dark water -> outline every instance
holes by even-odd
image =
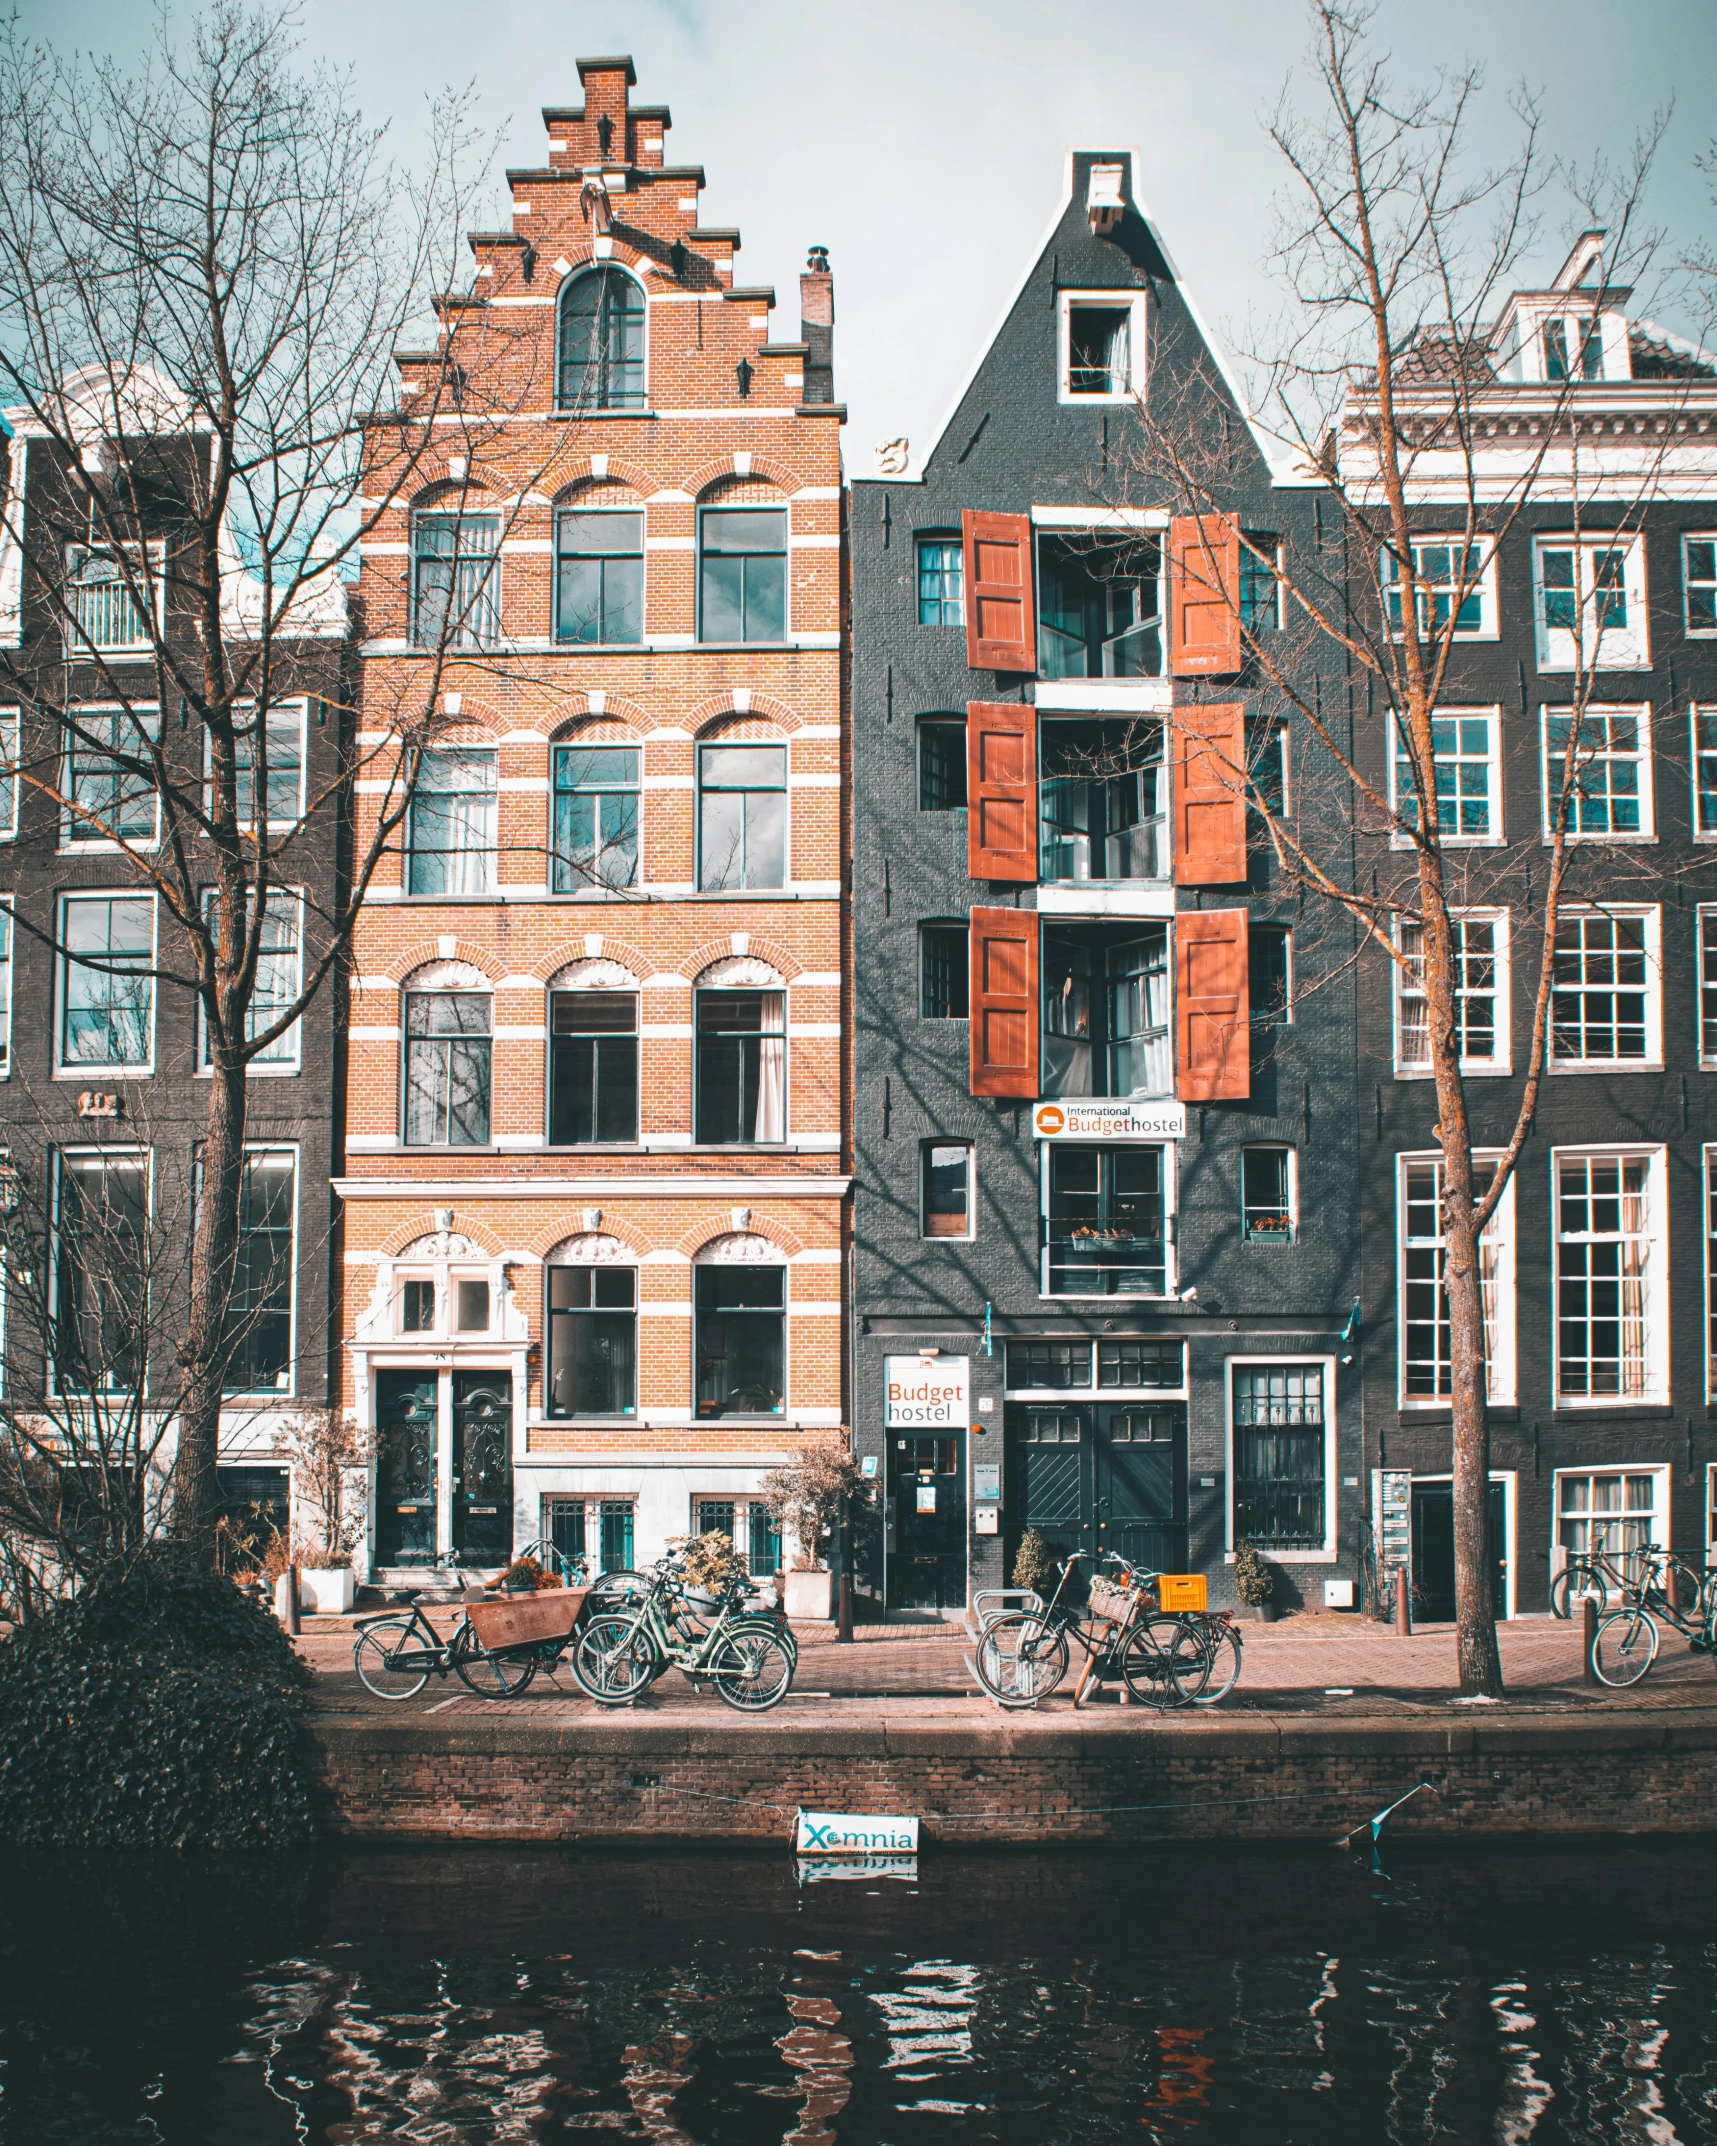
[[[1244,2141],[1251,2146],[1328,2146],[1331,2141],[1717,2142],[1717,1847],[1643,1848],[1600,1842],[1537,1852],[1422,1847],[1388,1854],[1389,1877],[1331,1849],[926,1857],[916,1883],[799,1883],[783,1856],[626,1856],[532,1851],[356,1852],[277,1862],[0,1862],[0,2140],[9,2146],[403,2140],[419,2146],[605,2138],[702,2145],[976,2142]]]

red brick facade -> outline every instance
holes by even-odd
[[[436,349],[400,355],[405,436],[430,441],[422,490],[364,550],[360,833],[387,804],[397,729],[431,710],[437,751],[476,753],[491,785],[491,858],[452,875],[481,893],[413,892],[410,825],[365,907],[353,951],[342,1244],[345,1399],[366,1426],[384,1422],[371,1560],[408,1563],[388,1515],[417,1495],[389,1465],[387,1420],[409,1384],[435,1381],[435,1550],[443,1555],[470,1525],[456,1494],[455,1380],[483,1372],[510,1417],[512,1544],[542,1533],[545,1498],[635,1508],[631,1556],[640,1563],[692,1525],[699,1496],[746,1503],[806,1432],[843,1426],[846,1148],[840,408],[827,400],[827,269],[802,279],[810,342],[770,342],[770,290],[734,288],[737,233],[698,227],[699,169],[664,164],[665,109],[629,104],[629,60],[581,61],[584,106],[547,112],[547,167],[511,173],[513,230],[472,236],[472,290],[443,299]],[[544,1268],[557,1261],[636,1270],[636,1394],[628,1414],[549,1416]],[[695,1138],[693,1030],[698,989],[776,993],[785,1013],[785,1102],[767,1140],[735,1146]],[[631,994],[638,1012],[636,1140],[549,1146],[550,992]],[[785,1267],[785,1380],[778,1407],[700,1414],[694,1372],[694,1268],[709,1262]],[[699,891],[698,754],[713,741],[785,749],[785,883]],[[454,994],[491,1031],[488,1139],[426,1139],[406,1111],[406,994],[412,989]],[[786,626],[766,639],[707,641],[699,617],[700,517],[712,504],[785,514]],[[556,754],[564,748],[622,747],[638,774],[636,864],[628,885],[555,887]],[[642,619],[634,638],[556,639],[556,544],[561,515],[612,508],[643,516]],[[567,286],[617,270],[644,342],[621,408],[600,391],[560,408],[557,329]],[[414,528],[430,512],[447,528],[485,527],[496,552],[480,645],[430,646]],[[487,1326],[460,1316],[460,1280],[487,1284]],[[394,452],[400,434],[378,429],[372,454]]]

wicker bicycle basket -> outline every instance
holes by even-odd
[[[1105,1578],[1099,1577],[1092,1581],[1089,1592],[1088,1605],[1092,1616],[1119,1623],[1124,1622],[1133,1614],[1136,1598],[1132,1591]]]

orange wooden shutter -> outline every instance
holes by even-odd
[[[1029,517],[967,510],[962,514],[966,597],[968,664],[971,668],[1030,673],[1036,672],[1031,525]]]
[[[1245,783],[1246,755],[1243,706],[1237,703],[1176,707],[1171,714],[1175,737],[1174,770],[1174,878],[1181,885],[1231,884],[1247,879]]]
[[[1182,1100],[1201,1102],[1244,1099],[1249,1095],[1250,1062],[1247,911],[1236,909],[1178,913],[1176,919],[1177,1093]]]
[[[1037,806],[1036,709],[1028,704],[968,703],[968,869],[972,879],[1033,882],[1037,879]]]
[[[1039,1085],[1038,918],[1034,910],[973,908],[970,919],[970,1090],[973,1095],[1036,1100]]]
[[[1240,538],[1238,523],[1228,516],[1177,517],[1170,528],[1173,619],[1172,671],[1181,676],[1227,675],[1240,671],[1243,662],[1239,620]]]

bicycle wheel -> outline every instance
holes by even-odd
[[[365,1686],[374,1696],[391,1701],[411,1699],[425,1687],[430,1676],[426,1650],[411,1618],[402,1615],[365,1628],[354,1643],[354,1668]]]
[[[571,1661],[574,1675],[581,1689],[599,1705],[624,1706],[638,1698],[652,1680],[654,1667],[650,1642],[635,1619],[620,1615],[597,1618],[585,1626]]]
[[[1239,1678],[1242,1666],[1242,1642],[1232,1627],[1224,1627],[1211,1641],[1211,1664],[1206,1685],[1194,1698],[1193,1703],[1202,1706],[1216,1705],[1233,1689]]]
[[[1572,1614],[1573,1601],[1591,1591],[1602,1601],[1605,1592],[1602,1581],[1593,1569],[1581,1564],[1569,1564],[1552,1580],[1549,1597],[1551,1612],[1556,1617],[1567,1620]]]
[[[1144,1619],[1125,1639],[1118,1664],[1130,1695],[1139,1702],[1163,1709],[1191,1704],[1206,1687],[1212,1670],[1211,1650],[1197,1631],[1177,1618],[1161,1615]]]
[[[706,1673],[722,1701],[741,1711],[764,1711],[778,1704],[791,1689],[794,1667],[778,1635],[754,1626],[724,1634]]]
[[[1593,1670],[1601,1682],[1612,1688],[1626,1688],[1638,1682],[1652,1667],[1659,1649],[1659,1630],[1653,1619],[1637,1606],[1613,1610],[1599,1622],[1593,1652]]]
[[[1068,1645],[1063,1631],[1024,1611],[1002,1615],[986,1626],[971,1662],[986,1693],[999,1705],[1008,1708],[1032,1708],[1057,1689],[1069,1665]]]
[[[521,1695],[533,1680],[539,1663],[535,1654],[491,1654],[483,1648],[469,1622],[458,1629],[450,1651],[451,1664],[463,1683],[481,1699],[496,1701]]]

